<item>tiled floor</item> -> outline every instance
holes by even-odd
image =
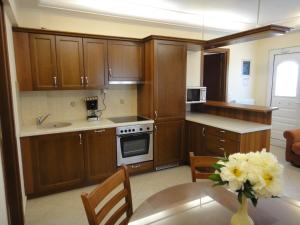
[[[88,225],[80,197],[81,192],[88,192],[94,188],[94,186],[83,188],[30,200],[27,202],[26,213],[26,225]],[[130,179],[132,189],[133,203],[134,208],[138,207],[144,200],[155,193],[168,187],[183,183],[191,182],[190,170],[188,166],[183,166],[175,168],[141,175],[135,176]],[[292,166],[284,160],[284,149],[273,147],[271,151],[277,156],[279,160],[284,166],[284,194],[286,195],[300,200],[300,194],[299,190],[300,182],[300,168],[296,168]]]

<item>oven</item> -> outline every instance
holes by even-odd
[[[133,164],[153,160],[153,124],[144,124],[140,125],[127,126],[117,127],[116,131],[117,139],[116,137],[117,143],[117,165],[119,166],[122,164]]]

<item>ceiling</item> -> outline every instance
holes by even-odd
[[[281,25],[296,26],[300,26],[300,5],[299,0],[37,0],[36,3],[39,7],[56,8],[58,9],[76,11],[80,13],[87,13],[98,14],[103,16],[125,18],[127,19],[174,25],[178,26],[191,27],[197,29],[203,29],[203,27],[207,29],[227,31],[228,32],[241,31],[247,29],[272,23]]]

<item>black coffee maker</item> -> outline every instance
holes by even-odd
[[[96,96],[92,96],[94,97],[89,97],[85,98],[86,105],[87,111],[87,120],[90,121],[95,121],[99,120],[98,111],[99,113],[98,106],[98,97]]]

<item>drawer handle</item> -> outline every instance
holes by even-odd
[[[84,77],[82,76],[80,77],[81,81],[81,86],[84,86]]]
[[[225,133],[227,131],[222,130],[218,131],[221,133]]]
[[[105,132],[105,129],[102,129],[98,130],[94,130],[95,133],[100,133]]]
[[[202,130],[202,136],[205,136],[205,127],[203,127]]]
[[[227,142],[223,139],[218,140],[223,143]]]
[[[131,165],[131,169],[132,167],[133,169],[141,167],[141,164],[136,164],[138,165]]]
[[[225,149],[221,147],[217,148],[222,151],[225,151]]]
[[[79,133],[79,144],[82,145],[82,135],[83,134]]]

